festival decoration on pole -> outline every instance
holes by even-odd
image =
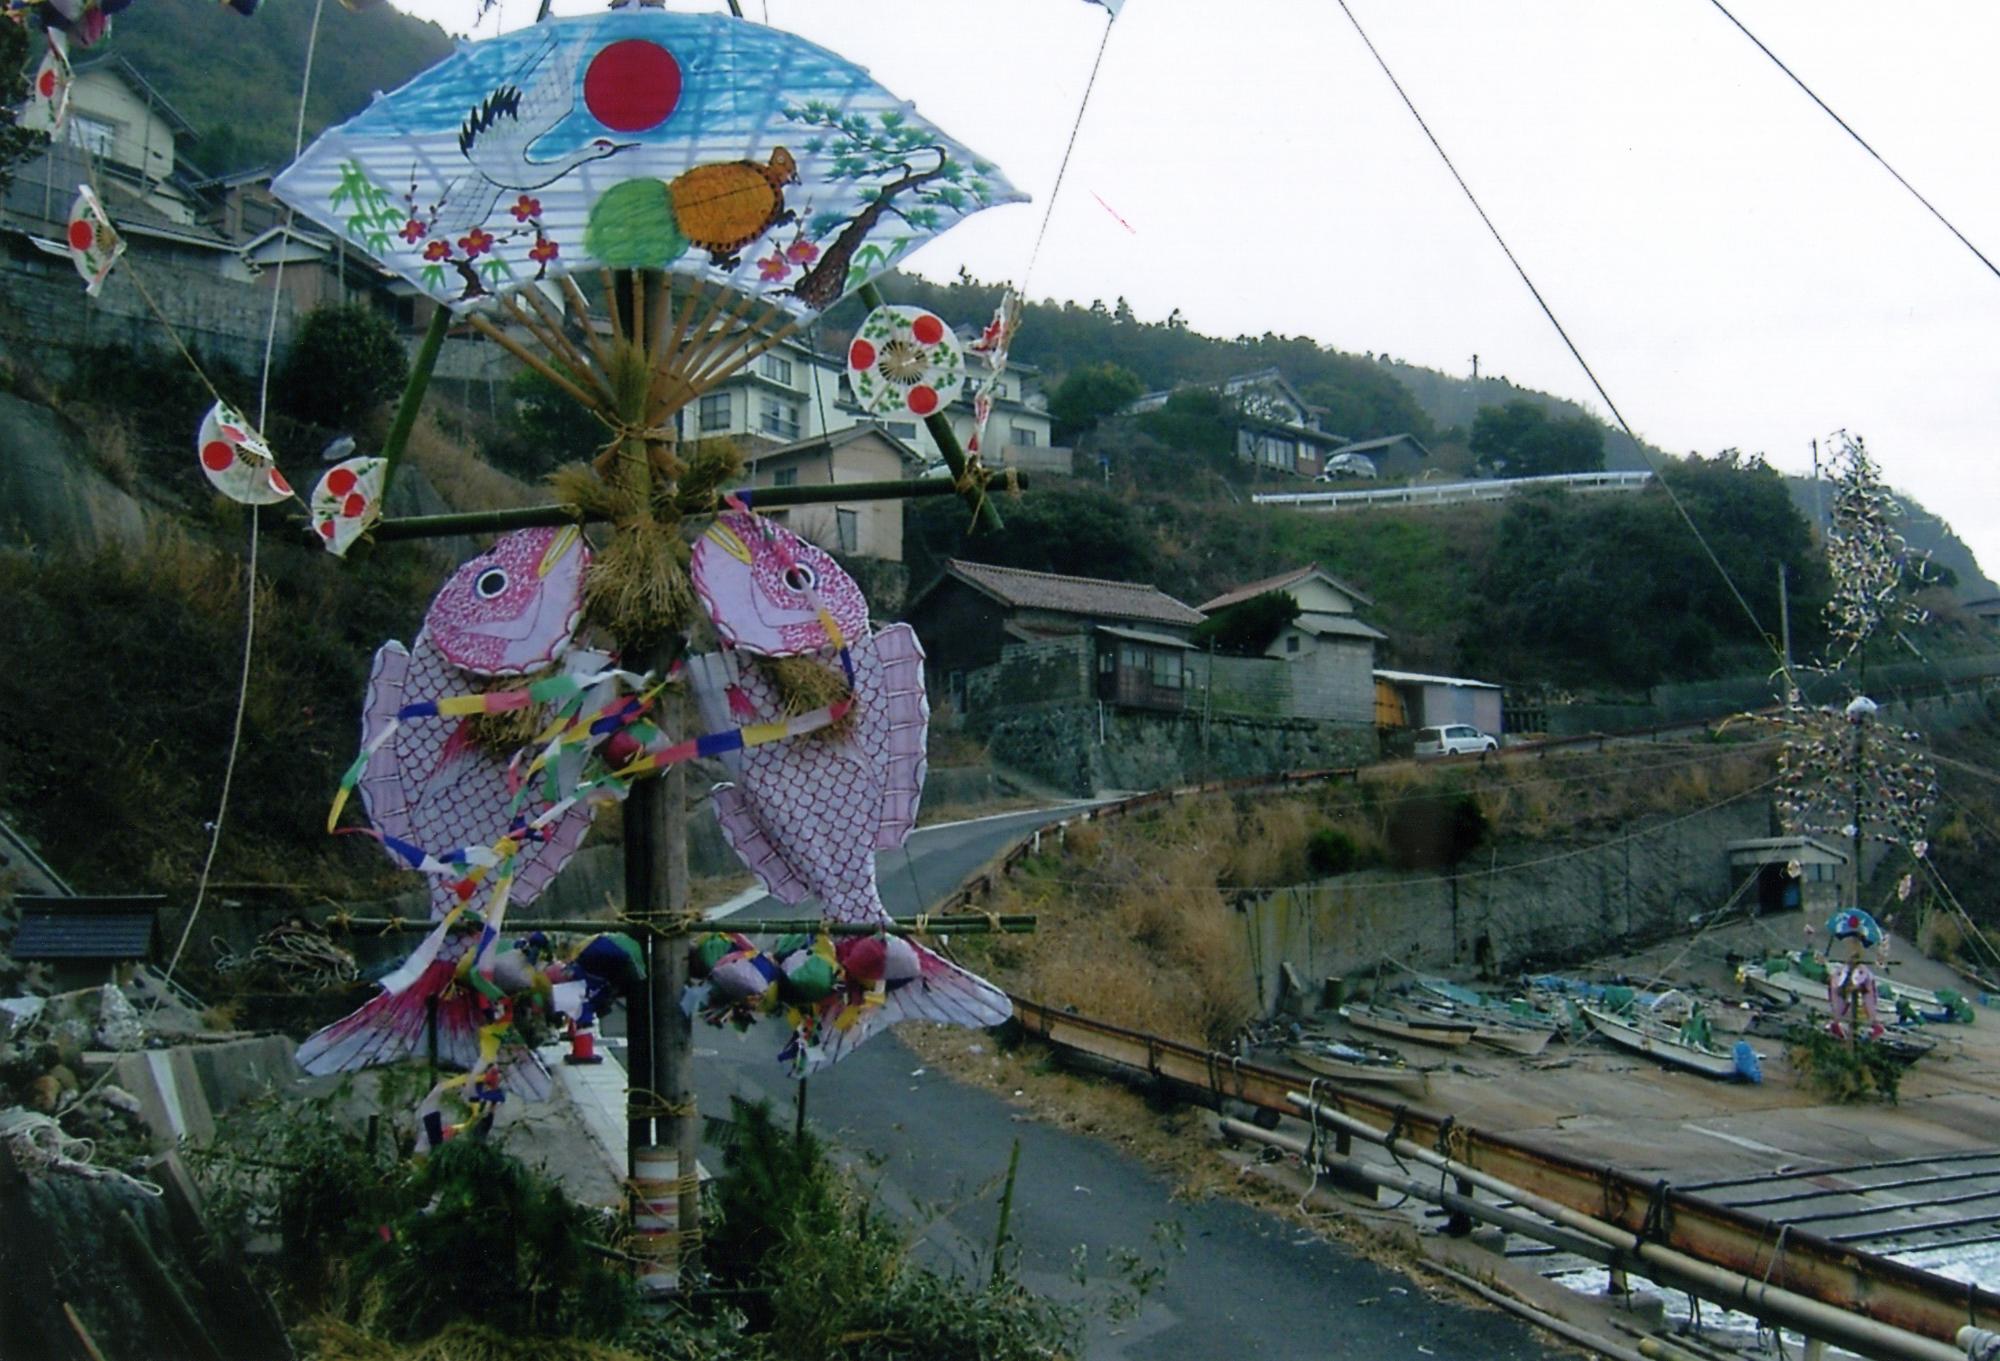
[[[113,225],[94,191],[87,185],[80,185],[70,211],[66,232],[66,242],[72,262],[85,281],[87,296],[95,297],[126,247],[123,239]]]
[[[871,415],[928,417],[948,407],[962,384],[964,361],[956,336],[940,318],[925,309],[908,306],[886,306],[873,309],[862,322],[847,350],[847,369],[851,388],[860,407]]]
[[[323,473],[311,497],[312,528],[329,552],[341,557],[381,515],[385,461],[378,457],[367,456],[345,459]]]
[[[197,435],[196,447],[202,470],[216,490],[235,502],[251,505],[275,504],[296,494],[276,466],[269,446],[251,424],[238,412],[219,400],[206,413]]]
[[[913,828],[924,779],[928,707],[923,686],[921,646],[906,623],[871,632],[862,592],[830,556],[764,517],[735,509],[718,516],[693,551],[693,583],[726,649],[768,659],[816,663],[844,681],[855,706],[846,733],[759,747],[723,757],[734,779],[713,791],[718,822],[739,859],[783,902],[816,897],[830,922],[888,922],[876,880],[875,852],[900,846]],[[1012,1013],[1007,997],[990,984],[913,942],[871,945],[854,941],[838,963],[854,985],[798,1012],[788,1056],[800,1076],[833,1063],[886,1024],[911,1018],[978,1026],[998,1024]],[[706,724],[726,722],[733,710],[766,722],[787,712],[787,695],[755,664],[734,670],[727,652],[694,658],[688,672]],[[792,971],[774,964],[771,985]]]
[[[919,116],[853,64],[792,34],[719,16],[632,9],[549,21],[471,44],[326,134],[274,182],[273,192],[441,302],[462,304],[531,281],[602,268],[665,269],[806,315],[816,313],[975,211],[1024,198],[994,168]]]
[[[992,319],[968,348],[978,358],[984,371],[976,387],[973,400],[973,424],[965,450],[970,456],[983,454],[984,435],[1002,379],[1006,371],[1008,352],[1020,322],[1021,308],[1019,300],[1010,288],[1004,295]]]

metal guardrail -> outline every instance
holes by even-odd
[[[1650,471],[1588,473],[1427,484],[1359,491],[1252,494],[1252,504],[1288,506],[1303,509],[1337,510],[1357,506],[1435,506],[1498,501],[1527,490],[1556,488],[1579,494],[1638,492],[1655,479]]]
[[[2000,1331],[2000,1294],[1855,1249],[1797,1228],[1781,1229],[1773,1222],[1610,1166],[1543,1150],[1518,1139],[1458,1123],[1451,1115],[1384,1101],[1344,1090],[1331,1080],[1274,1068],[1014,998],[1015,1015],[1025,1031],[1057,1049],[1068,1049],[1218,1107],[1227,1099],[1287,1115],[1297,1114],[1287,1094],[1305,1090],[1323,1105],[1401,1138],[1433,1147],[1470,1167],[1700,1260],[1924,1337],[1951,1344],[1965,1325]]]

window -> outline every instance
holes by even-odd
[[[836,522],[838,551],[845,553],[854,553],[858,551],[858,511],[844,508],[836,508]]]
[[[781,355],[767,353],[761,359],[761,371],[764,376],[789,387],[793,384],[793,366],[791,360]]]
[[[1003,382],[995,384],[994,395],[996,400],[1005,400],[1008,396],[1008,390],[1007,385]]]
[[[1010,442],[1016,446],[1031,447],[1038,445],[1038,433],[1035,429],[1014,425],[1010,429]]]
[[[777,487],[789,487],[798,485],[799,477],[799,469],[795,466],[775,470],[773,485]]]
[[[1300,635],[1293,633],[1286,636],[1286,652],[1295,653],[1300,650],[1301,642]]]
[[[706,394],[700,399],[699,414],[699,430],[706,432],[728,429],[732,420],[732,399],[729,393]]]
[[[116,136],[116,126],[108,122],[72,112],[68,118],[65,137],[68,143],[83,148],[94,156],[111,156]]]
[[[1117,657],[1113,650],[1107,649],[1099,654],[1099,670],[1102,675],[1113,675],[1117,669]]]
[[[798,439],[800,432],[800,423],[798,407],[775,398],[767,397],[762,399],[760,411],[760,428],[764,433],[790,439]]]
[[[896,421],[886,421],[880,423],[886,433],[897,438],[905,440],[915,439],[917,432],[917,427],[914,422]]]
[[[1151,652],[1151,682],[1156,688],[1179,689],[1182,683],[1181,660],[1177,653],[1163,650]]]

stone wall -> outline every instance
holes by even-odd
[[[1610,842],[1517,844],[1478,856],[1454,878],[1439,873],[1369,870],[1271,893],[1246,908],[1261,996],[1268,1006],[1277,1001],[1279,965],[1287,961],[1307,980],[1370,975],[1383,954],[1419,970],[1480,969],[1500,976],[1567,963],[1685,931],[1692,916],[1722,906],[1734,889],[1726,849],[1728,842],[1769,835],[1770,808],[1762,797],[1750,797],[1700,814],[1644,820]]]
[[[0,253],[0,352],[33,358],[37,366],[65,379],[61,361],[67,353],[118,343],[140,349],[167,348],[173,343],[142,297],[134,278],[140,278],[184,342],[204,359],[222,362],[248,374],[260,371],[271,303],[269,289],[138,251],[111,274],[96,300],[86,299],[76,270],[64,259],[44,254],[14,238],[14,247]],[[283,355],[297,318],[289,297],[279,302],[276,354]]]
[[[1375,732],[1368,726],[1327,724],[1298,720],[1154,713],[1072,701],[973,709],[969,726],[975,727],[995,762],[1074,795],[1143,790],[1202,781],[1360,763],[1374,757]]]
[[[1093,694],[1091,669],[1094,639],[1086,634],[1070,634],[1032,643],[1008,643],[1002,650],[999,663],[966,673],[967,710],[972,714],[988,713],[1034,703],[1076,703],[1090,700]]]

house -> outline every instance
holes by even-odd
[[[922,461],[913,448],[873,425],[861,425],[780,444],[754,435],[743,441],[746,452],[746,481],[753,490],[760,488],[835,486],[845,483],[893,481],[912,477],[922,470]],[[770,510],[768,514],[819,546],[844,558],[857,555],[899,564],[903,557],[903,502],[899,500],[869,500],[845,504],[836,502]]]
[[[1376,669],[1376,725],[1383,730],[1410,729],[1454,723],[1469,724],[1494,737],[1503,735],[1503,688],[1497,684],[1464,678]]]
[[[1373,607],[1372,599],[1312,562],[1302,567],[1239,587],[1201,605],[1202,614],[1212,617],[1266,593],[1286,594],[1299,606],[1299,614],[1272,639],[1263,656],[1288,663],[1287,708],[1291,716],[1360,724],[1372,723],[1375,714],[1374,669],[1376,646],[1387,636],[1356,616],[1357,607]]]
[[[964,710],[970,673],[999,666],[1005,657],[1024,666],[1043,658],[1049,663],[1029,692],[1008,697],[1021,702],[1098,699],[1150,708],[1183,708],[1188,687],[1189,633],[1203,617],[1191,607],[1147,584],[1059,575],[953,559],[947,562],[943,574],[912,600],[905,614],[926,648],[926,683],[934,698]]]
[[[1237,411],[1236,457],[1264,471],[1314,478],[1324,469],[1327,457],[1349,446],[1346,437],[1323,430],[1325,409],[1309,404],[1274,366],[1205,385],[1233,403]],[[1163,390],[1141,395],[1126,410],[1135,414],[1164,407],[1173,390]]]
[[[1823,919],[1842,905],[1841,886],[1849,858],[1847,853],[1807,836],[1779,836],[1732,841],[1726,845],[1732,883],[1754,875],[1756,880],[1755,911],[1761,914],[1806,910],[1808,920]]]

